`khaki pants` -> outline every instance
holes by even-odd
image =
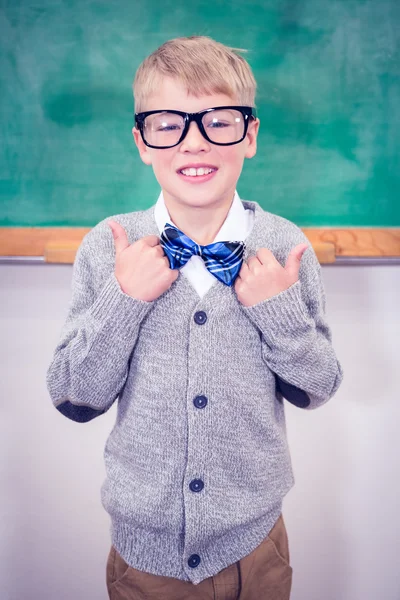
[[[269,534],[253,552],[232,565],[224,569],[215,576],[208,578],[197,585],[170,577],[152,575],[129,567],[116,551],[114,547],[111,548],[107,563],[107,586],[110,600],[289,600],[292,581],[292,568],[290,562],[287,532],[281,515]]]

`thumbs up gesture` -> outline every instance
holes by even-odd
[[[256,256],[249,259],[247,263],[243,262],[242,266],[234,285],[235,292],[240,302],[246,307],[251,306],[274,296],[287,289],[298,280],[301,259],[304,253],[309,246],[306,244],[299,244],[292,249],[287,260],[285,267],[282,267],[270,250],[266,248],[262,248],[257,251]]]
[[[115,268],[115,276],[123,292],[136,299],[150,302],[156,299],[169,288],[179,275],[179,270],[172,270],[157,236],[151,235],[144,237],[130,245],[125,230],[119,223],[118,223],[111,220],[107,222],[112,231],[116,251]]]

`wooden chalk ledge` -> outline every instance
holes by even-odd
[[[400,228],[354,228],[340,229],[328,228],[301,228],[312,245],[321,264],[335,263],[336,257],[366,257],[371,258],[400,257]],[[47,263],[72,264],[78,248],[84,236],[90,228],[42,228],[0,228],[0,256],[6,257],[8,256],[43,257]]]

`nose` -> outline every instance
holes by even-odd
[[[194,122],[191,122],[188,131],[184,139],[181,144],[181,148],[180,148],[182,152],[192,152],[209,151],[209,145],[208,141],[204,138],[199,129],[198,125]]]

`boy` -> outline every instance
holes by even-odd
[[[107,564],[107,586],[111,600],[146,598],[164,600],[193,599],[288,600],[292,579],[287,536],[281,512],[283,499],[294,483],[286,437],[284,398],[302,408],[315,409],[332,397],[342,381],[342,371],[331,345],[331,334],[324,317],[325,300],[318,260],[300,229],[287,220],[263,210],[257,202],[241,201],[235,190],[244,159],[254,157],[259,123],[254,111],[255,82],[248,63],[233,50],[202,36],[167,41],[140,65],[134,83],[136,116],[133,136],[144,164],[151,165],[162,190],[156,205],[147,210],[118,215],[97,225],[83,240],[74,267],[72,302],[63,334],[48,373],[48,387],[55,406],[64,415],[82,423],[106,412],[118,397],[117,421],[105,445],[107,477],[102,489],[102,501],[111,518],[112,545]]]

